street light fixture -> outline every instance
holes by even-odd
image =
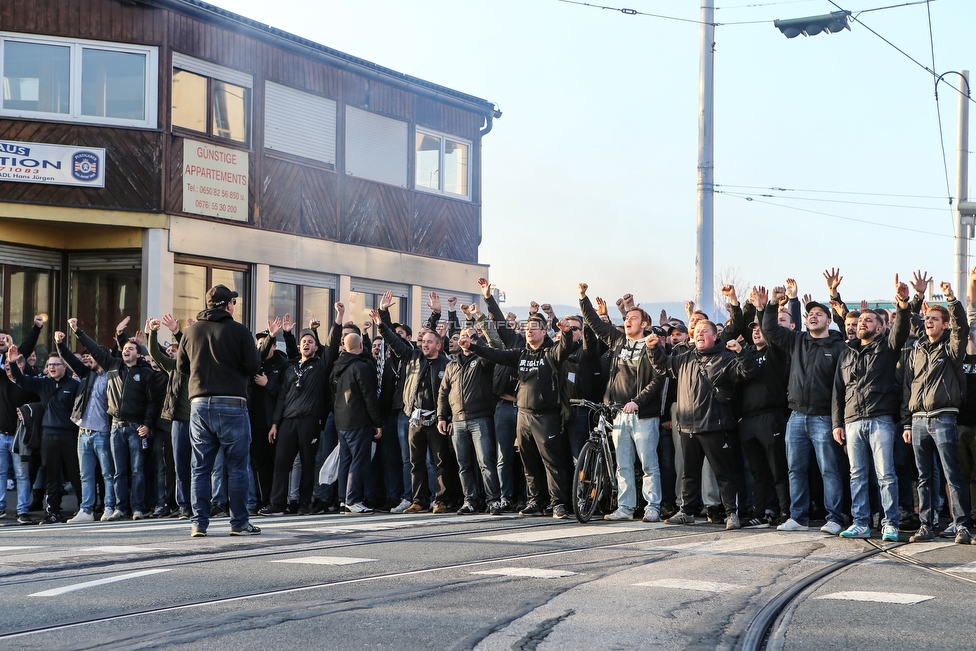
[[[829,14],[801,18],[781,20],[774,20],[774,26],[778,29],[788,38],[794,38],[802,34],[806,36],[814,36],[823,32],[830,33],[836,33],[845,29],[850,30],[848,19],[852,12],[847,11],[836,11]]]

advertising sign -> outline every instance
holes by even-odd
[[[101,148],[56,145],[28,142],[4,141],[0,139],[0,181],[5,181],[95,187],[101,188],[105,186],[105,149]]]
[[[187,213],[210,216],[247,222],[249,198],[248,192],[249,174],[249,153],[184,138],[183,157],[183,211]]]

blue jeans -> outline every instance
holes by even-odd
[[[484,484],[486,498],[489,503],[500,500],[499,480],[497,470],[496,444],[492,419],[488,417],[469,420],[454,420],[453,425],[453,441],[460,468],[460,477],[466,503],[473,505],[477,503],[478,479],[475,469],[475,463],[480,467],[481,477]]]
[[[855,524],[865,526],[870,525],[871,511],[869,496],[869,470],[872,465],[877,476],[880,490],[881,504],[884,514],[882,525],[890,525],[897,528],[899,523],[897,477],[895,472],[894,453],[895,424],[891,416],[881,416],[874,418],[866,418],[846,423],[845,431],[847,448],[851,469],[852,516]]]
[[[409,453],[409,417],[401,411],[397,417],[397,435],[401,454],[403,491],[401,500],[412,501],[412,489],[411,478],[412,470]]]
[[[193,512],[191,522],[197,529],[206,530],[209,524],[212,495],[211,476],[218,450],[223,450],[227,475],[227,494],[231,518],[230,523],[233,530],[240,530],[249,522],[246,507],[248,484],[249,449],[251,436],[250,423],[246,406],[209,402],[204,398],[191,401],[190,434],[191,454],[191,500]]]
[[[803,526],[809,525],[810,492],[807,472],[811,448],[813,450],[823,478],[824,488],[824,506],[828,513],[827,520],[840,524],[845,520],[840,510],[843,497],[843,487],[835,449],[836,443],[832,437],[832,425],[830,416],[810,415],[795,412],[790,416],[786,429],[786,447],[789,475],[791,504],[790,517]]]
[[[29,479],[29,465],[27,461],[23,461],[20,456],[13,451],[14,436],[10,435],[0,434],[0,481],[6,482],[11,467],[15,473],[17,492],[17,514],[28,514],[31,498],[31,487]],[[0,487],[0,512],[6,509],[6,484]]]
[[[211,474],[211,503],[226,509],[227,499],[226,473],[225,462],[225,456],[222,448],[218,450],[214,459],[214,465]]]
[[[176,503],[181,508],[190,508],[190,465],[191,451],[189,429],[189,421],[173,419],[171,433],[176,479]]]
[[[570,450],[574,465],[578,459],[581,450],[589,436],[589,410],[583,407],[572,407],[569,419],[565,425],[566,432],[568,436]]]
[[[402,484],[403,473],[402,452],[398,434],[398,426],[399,418],[397,414],[393,414],[385,419],[383,425],[383,434],[378,443],[377,457],[379,456],[386,493],[385,500],[395,506],[401,501],[404,490]]]
[[[949,490],[953,520],[957,527],[963,526],[968,528],[971,524],[970,509],[969,481],[963,479],[959,459],[959,440],[956,415],[952,413],[933,417],[914,416],[912,422],[912,442],[919,474],[918,482],[919,516],[922,524],[932,527],[934,518],[933,497],[939,486],[934,469],[933,457],[936,452],[939,456]]]
[[[502,499],[514,504],[516,500],[515,496],[516,484],[515,468],[517,453],[515,448],[516,434],[516,427],[518,411],[517,407],[508,403],[499,401],[495,409],[495,432],[498,451],[497,470],[500,482],[500,490]]]
[[[138,427],[132,423],[123,427],[114,422],[111,431],[111,448],[115,469],[115,485],[117,509],[130,516],[134,511],[144,511],[145,484],[144,469],[145,452],[142,448],[143,438],[138,435]]]
[[[660,511],[661,501],[661,476],[657,452],[660,433],[659,426],[660,420],[656,417],[640,419],[636,413],[629,414],[621,413],[614,419],[612,435],[617,457],[617,467],[616,476],[618,491],[618,505],[621,510],[633,513],[637,506],[635,460],[639,460],[644,474],[642,490],[649,509]]]
[[[110,513],[115,509],[116,503],[114,480],[115,471],[111,451],[109,432],[97,432],[81,429],[78,436],[78,452],[81,475],[82,502],[80,508],[87,513],[92,513],[96,499],[96,461],[101,468],[105,492],[104,503],[106,512]]]

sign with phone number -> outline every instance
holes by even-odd
[[[249,189],[249,153],[184,138],[183,175],[183,211],[187,213],[210,216],[241,221],[248,221]]]

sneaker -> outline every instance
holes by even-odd
[[[317,498],[314,498],[309,509],[309,515],[321,515],[325,513],[327,507],[326,503],[321,500]]]
[[[9,515],[5,512],[7,511],[0,511],[0,519],[6,519],[8,516]]]
[[[475,514],[477,511],[470,503],[466,502],[457,510],[456,514],[460,516],[465,515]]]
[[[89,522],[93,522],[94,518],[93,514],[80,509],[77,514],[66,522],[70,524]]]
[[[444,503],[436,502],[431,512],[434,514],[445,514],[449,512],[448,508]]]
[[[743,529],[752,529],[769,528],[770,524],[767,519],[752,518],[741,525]]]
[[[849,538],[854,538],[867,539],[871,537],[870,526],[853,524],[849,528],[839,533],[840,537]]]
[[[309,515],[310,513],[310,509],[309,507],[304,505],[300,505],[297,512],[297,515],[302,516]]]
[[[490,515],[501,515],[503,511],[501,503],[498,501],[493,501],[489,503],[487,511]]]
[[[236,536],[258,535],[262,532],[260,528],[248,522],[240,529],[231,529],[229,535]]]
[[[50,512],[47,512],[44,518],[39,521],[38,524],[57,524],[62,522],[60,515],[55,514]]]
[[[888,524],[889,525],[883,525],[882,530],[882,541],[891,542],[898,542],[899,538],[899,532],[898,528],[892,525]]]
[[[737,513],[733,512],[728,514],[726,520],[726,530],[732,530],[741,529],[742,527]]]
[[[198,528],[196,526],[191,526],[191,537],[207,537],[207,530]]]
[[[666,524],[679,525],[691,525],[695,524],[695,518],[693,515],[687,514],[682,511],[678,511],[678,512],[666,520],[665,521]]]
[[[145,519],[145,514],[141,511],[137,510],[133,512],[132,516],[132,520],[141,520]]]
[[[972,540],[970,533],[966,527],[962,526],[957,528],[957,532],[954,541],[957,544],[970,544]]]
[[[159,518],[164,518],[168,517],[172,512],[170,508],[164,505],[165,506],[157,506],[150,515],[149,517],[154,519]]]
[[[500,501],[502,513],[506,513],[515,512],[516,510],[515,505],[509,500],[504,499]]]
[[[287,503],[286,512],[293,515],[298,513],[299,506],[297,501],[292,501]]]
[[[909,543],[930,542],[934,541],[934,537],[929,527],[925,525],[921,525],[916,533],[909,538]]]
[[[622,507],[618,507],[615,511],[604,516],[604,520],[611,521],[628,521],[633,520],[633,513],[627,510]]]
[[[648,507],[645,511],[642,521],[646,523],[653,523],[661,521],[660,513],[656,510]]]
[[[801,531],[809,531],[809,526],[801,524],[792,518],[789,518],[784,522],[776,527],[778,531],[796,532]]]
[[[361,502],[352,504],[348,505],[347,508],[350,513],[361,514],[369,514],[375,511]]]
[[[706,513],[707,521],[712,524],[723,524],[726,518],[724,510],[716,506],[706,507]]]
[[[954,538],[956,534],[956,527],[954,522],[951,522],[939,535],[939,537],[944,538]]]
[[[561,504],[558,504],[553,507],[553,511],[552,516],[555,519],[569,519],[570,515],[569,511],[565,505]]]
[[[180,507],[177,513],[178,520],[187,520],[191,518],[192,514],[192,509],[188,507]]]
[[[426,510],[421,504],[417,503],[413,503],[402,512],[405,514],[416,514],[425,512]]]
[[[227,517],[228,515],[227,511],[224,508],[217,504],[211,504],[210,517],[212,519],[220,517]]]
[[[258,513],[261,516],[281,516],[285,514],[285,509],[279,506],[270,504],[259,510]]]
[[[843,530],[842,524],[829,520],[823,525],[820,530],[823,533],[831,535],[839,535]]]
[[[17,523],[23,525],[30,525],[35,523],[33,521],[27,513],[22,513],[17,515]]]
[[[399,505],[391,509],[391,513],[397,514],[401,514],[405,512],[412,504],[409,500],[403,499],[399,504]]]
[[[535,516],[544,514],[544,509],[534,500],[530,500],[525,506],[524,508],[519,511],[519,514],[523,516]]]
[[[101,520],[105,521],[120,521],[125,517],[123,513],[118,509],[114,509],[106,520],[104,513]],[[106,513],[108,512],[106,508]]]

